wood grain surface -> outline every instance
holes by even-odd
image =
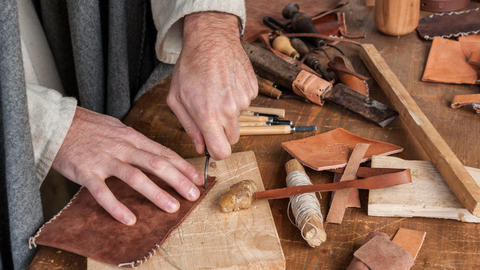
[[[211,160],[208,172],[210,176],[216,176],[217,183],[198,206],[170,236],[162,246],[170,255],[176,263],[185,269],[208,269],[251,270],[255,269],[276,270],[285,270],[285,261],[268,203],[264,201],[254,201],[251,208],[243,211],[228,213],[222,213],[219,204],[221,197],[229,190],[230,186],[243,180],[251,180],[255,182],[259,191],[263,191],[264,187],[256,161],[255,154],[251,151],[232,154],[228,159],[220,161]],[[159,250],[156,254],[137,269],[148,270],[178,269],[163,250]],[[106,270],[125,269],[88,258],[88,270]],[[204,156],[187,160],[203,173],[205,161]]]
[[[281,242],[286,261],[286,269],[298,270],[309,269],[346,269],[353,257],[354,250],[358,249],[369,232],[380,231],[392,236],[399,228],[426,231],[427,235],[412,269],[480,269],[480,231],[477,224],[441,219],[390,217],[372,217],[367,215],[368,192],[360,189],[361,208],[347,208],[342,225],[326,224],[327,241],[320,247],[312,248],[304,241],[299,231],[287,218],[288,199],[273,200],[269,202]],[[368,35],[360,42],[374,45],[426,116],[455,154],[465,166],[480,168],[480,117],[470,108],[451,109],[450,104],[454,95],[479,93],[480,86],[427,83],[421,80],[432,41],[423,41],[416,32],[400,37],[393,37],[382,34],[375,28],[373,18],[373,7],[366,7],[364,0],[351,0],[347,6],[341,9],[345,14],[349,35]],[[254,151],[266,190],[285,187],[286,172],[283,165],[292,157],[281,148],[281,142],[308,137],[341,127],[355,134],[369,139],[385,141],[406,148],[403,152],[394,156],[410,160],[430,160],[419,143],[399,118],[384,128],[378,127],[354,114],[327,102],[323,107],[292,99],[273,99],[260,96],[252,102],[253,106],[272,107],[286,109],[286,119],[292,120],[296,126],[317,125],[318,131],[268,136],[243,136],[232,148],[233,152]],[[147,93],[139,100],[124,122],[154,140],[172,149],[185,158],[199,157],[190,139],[165,102],[169,82],[165,82]],[[85,258],[70,257],[63,251],[59,256],[48,248],[41,248],[29,269],[54,269],[48,259],[54,260],[56,267],[64,265],[66,269],[74,269],[66,265],[82,265],[86,268]],[[360,58],[358,46],[351,44],[338,45],[351,61],[356,71],[364,75],[370,75]],[[307,168],[307,172],[313,184],[332,183],[333,173],[313,171]],[[370,97],[390,106],[392,105],[376,83],[369,81]],[[329,207],[330,193],[323,193],[321,201],[322,213],[325,217]],[[480,3],[470,2],[468,9],[479,7]],[[432,13],[420,11],[420,18]],[[321,56],[322,67],[326,67],[326,60]]]

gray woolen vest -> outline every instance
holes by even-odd
[[[159,64],[155,56],[154,48],[156,33],[151,14],[150,3],[145,0],[93,0],[89,1],[57,0],[35,0],[33,1],[45,32],[65,91],[67,95],[77,97],[79,105],[91,110],[123,119],[134,103],[134,99],[171,74],[174,65]],[[4,0],[0,6],[0,145],[0,238],[0,269],[26,269],[34,257],[35,251],[28,248],[28,240],[44,222],[42,212],[38,183],[35,171],[33,150],[28,115],[26,90],[22,58],[17,8],[15,0]]]

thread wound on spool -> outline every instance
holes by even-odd
[[[291,197],[288,206],[289,209],[291,207],[295,222],[292,221],[290,217],[289,211],[287,209],[287,214],[289,219],[296,227],[300,229],[303,238],[307,241],[315,239],[319,236],[320,232],[324,233],[323,226],[323,217],[321,213],[320,204],[315,194],[316,193],[307,193],[299,195]],[[291,171],[287,176],[286,182],[288,187],[294,186],[313,185],[306,173],[299,171]],[[304,230],[307,225],[309,225],[315,228],[316,234],[311,237],[306,238]],[[312,216],[317,216],[321,223],[322,228],[319,228],[310,222]]]

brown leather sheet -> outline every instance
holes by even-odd
[[[351,262],[347,270],[370,270],[365,264],[358,259],[359,258],[354,257]],[[375,237],[380,237],[384,238],[388,240],[390,238],[389,237],[386,233],[380,232],[370,232],[367,236],[362,244],[362,246],[369,242],[369,241]]]
[[[429,16],[422,18],[419,22],[417,29],[418,32],[421,37],[427,40],[431,40],[435,37],[441,37],[448,38],[471,35],[480,33],[480,12],[480,8],[476,8],[468,11],[437,14],[433,14]],[[462,2],[462,0],[457,2]]]
[[[278,0],[274,1],[264,0],[246,0],[246,8],[247,16],[246,25],[243,37],[243,40],[248,40],[262,31],[269,30],[269,28],[263,24],[263,17],[267,16],[271,17],[284,24],[288,24],[289,20],[283,18],[281,14],[284,7],[291,3],[291,0]],[[299,6],[301,11],[306,13],[312,17],[319,13],[332,10],[337,7],[341,0],[327,0],[323,1],[305,0],[297,0],[296,2]],[[330,27],[326,29],[332,28]]]
[[[409,252],[400,246],[389,240],[379,236],[376,236],[361,247],[354,253],[354,256],[366,265],[367,265],[369,269],[376,270],[383,270],[387,269],[392,270],[403,270],[410,269],[414,264],[414,260]]]
[[[209,176],[207,184],[207,190],[200,188],[200,198],[194,202],[186,200],[162,180],[150,175],[148,176],[161,188],[169,193],[180,202],[180,208],[177,212],[172,214],[164,212],[142,195],[117,178],[110,178],[105,181],[107,185],[119,201],[126,205],[137,216],[137,223],[132,226],[127,226],[113,219],[96,201],[86,188],[81,189],[69,206],[53,219],[45,224],[35,236],[35,244],[53,247],[71,252],[103,262],[109,263],[114,265],[129,264],[124,266],[136,267],[149,259],[164,242],[173,230],[180,225],[187,216],[200,202],[208,192],[215,185],[215,178]]]
[[[425,231],[412,230],[403,228],[400,228],[396,234],[392,241],[398,245],[402,247],[410,253],[414,260],[415,260],[425,239],[426,233]]]
[[[254,197],[258,200],[267,199],[275,199],[286,198],[305,193],[320,192],[333,191],[352,188],[365,189],[376,189],[389,187],[413,182],[411,181],[410,170],[396,169],[388,169],[391,173],[374,176],[360,180],[355,180],[343,181],[335,183],[290,187],[271,190],[256,193]]]
[[[467,6],[470,2],[470,0],[421,0],[421,2],[420,9],[425,11],[434,12],[445,12],[457,10],[461,9]]]
[[[459,38],[459,41],[450,40],[438,37],[435,37],[432,44],[423,76],[422,81],[460,84],[480,84],[480,68],[469,64],[468,60],[472,53],[473,52],[480,52],[480,36],[473,35]]]
[[[363,162],[370,160],[373,155],[389,155],[401,152],[403,148],[392,144],[363,138],[347,131],[341,128],[340,128],[314,136],[302,139],[282,143],[283,148],[305,166],[318,171],[334,169],[340,168],[345,166],[352,150],[357,143],[367,143],[371,144],[362,161]]]

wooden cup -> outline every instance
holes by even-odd
[[[375,7],[374,20],[376,28],[381,32],[387,35],[396,36],[401,36],[413,32],[418,25],[420,9],[420,0],[375,0]]]

